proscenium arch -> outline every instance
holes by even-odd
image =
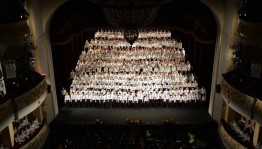
[[[215,101],[215,97],[216,91],[215,87],[217,83],[217,76],[219,75],[218,72],[220,52],[221,39],[222,25],[222,17],[223,13],[218,11],[220,10],[219,9],[216,4],[212,5],[208,2],[211,2],[207,0],[199,0],[199,2],[200,2],[208,8],[212,14],[215,20],[217,29],[216,36],[215,49],[213,65],[212,74],[212,80],[210,86],[211,86],[210,90],[210,94],[209,101],[208,111],[212,118],[214,118],[214,113],[215,107],[214,109]],[[221,4],[220,2],[217,3]],[[223,6],[222,7],[223,9]]]
[[[230,58],[230,53],[233,51],[230,51],[230,45],[234,37],[233,36],[236,30],[237,24],[238,26],[239,18],[236,3],[235,1],[226,1],[222,0],[216,1],[201,0],[201,2],[205,4],[211,11],[212,12],[216,22],[217,26],[217,32],[215,50],[213,69],[211,88],[210,100],[209,107],[208,111],[212,118],[219,123],[220,121],[221,114],[221,110],[220,108],[222,105],[221,95],[216,91],[216,86],[220,84],[222,78],[221,74],[226,72],[230,70],[229,66],[232,62]]]
[[[54,18],[54,16],[61,7],[64,7],[62,6],[70,1],[68,1],[66,0],[55,8],[54,9],[53,13],[50,14],[46,22],[45,29],[46,29],[45,32],[49,34],[45,34],[47,35],[47,39],[50,40],[50,47],[51,53],[54,48],[54,47],[51,46],[52,42],[50,30],[51,24]],[[215,39],[216,39],[215,42],[216,43],[215,50],[217,50],[219,41],[220,40],[218,32],[219,32],[221,28],[221,24],[219,20],[220,20],[219,17],[216,17],[219,15],[215,15],[214,11],[210,11],[211,10],[215,10],[209,7],[211,6],[205,5],[207,4],[200,2],[202,1],[197,1],[200,3],[206,6],[209,11],[213,13],[214,18],[216,21],[217,27],[216,29],[217,33]],[[60,91],[58,85],[57,88],[57,93],[59,96]],[[55,58],[53,54],[53,56],[53,61]],[[54,78],[57,79],[57,77]]]

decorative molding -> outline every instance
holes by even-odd
[[[10,99],[0,105],[0,130],[4,129],[6,127],[18,116],[18,112],[22,110],[28,106],[29,105],[37,101],[38,99],[43,98],[44,93],[46,96],[47,88],[47,84],[46,79],[43,79],[41,82],[32,89],[29,91],[15,98]],[[39,105],[40,107],[40,101],[38,101]],[[41,99],[41,102],[43,102],[43,99]]]
[[[223,102],[221,106],[221,117],[224,118],[225,117],[226,107],[226,102]]]
[[[227,133],[222,124],[220,124],[220,126],[219,130],[220,136],[222,140],[223,143],[227,149],[245,149],[247,148],[243,146],[235,140]]]
[[[39,148],[41,144],[46,138],[46,137],[48,130],[47,123],[45,122],[44,126],[42,128],[36,136],[29,142],[20,148],[23,149],[35,149]]]
[[[233,87],[223,78],[221,82],[221,90],[223,95],[224,95],[223,97],[227,104],[236,111],[241,111],[245,113],[243,114],[242,112],[242,116],[243,115],[250,117],[250,119],[254,119],[255,120],[262,125],[262,101],[259,99],[254,98],[246,94],[241,92]],[[239,109],[238,109],[233,108],[235,107],[237,107],[233,105],[237,105],[238,108],[239,106]],[[225,99],[226,98],[228,99]],[[233,103],[230,103],[231,102]]]
[[[40,83],[34,88],[28,92],[16,98],[15,97],[15,102],[17,109],[18,112],[20,110],[31,104],[41,97],[42,93],[43,95],[46,90],[47,92],[47,83],[45,79],[43,79],[41,83]]]
[[[43,103],[46,98],[47,94],[47,91],[45,91],[38,99],[29,105],[22,109],[18,111],[17,112],[16,118],[20,119],[29,114],[39,107]]]
[[[252,111],[252,110],[255,100],[252,96],[251,98],[250,96],[239,91],[233,87],[223,78],[221,82],[221,90],[224,94],[229,100],[228,102],[233,102],[238,105],[245,110]]]

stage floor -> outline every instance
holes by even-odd
[[[143,124],[150,125],[157,125],[162,124],[163,120],[168,119],[172,119],[174,124],[199,124],[207,122],[211,120],[211,118],[208,112],[207,108],[125,108],[127,109],[121,108],[111,108],[107,109],[97,108],[70,108],[64,107],[61,108],[57,117],[57,120],[67,124],[78,124],[83,125],[90,124],[94,124],[96,119],[103,121],[103,124],[116,125],[122,125],[129,124],[125,121],[129,118],[136,119],[142,119]]]
[[[55,120],[50,127],[50,134],[43,148],[44,149],[57,148],[68,138],[73,141],[74,146],[81,146],[78,148],[90,148],[90,145],[93,145],[95,136],[102,134],[113,135],[130,134],[134,135],[138,138],[144,136],[146,130],[150,130],[155,139],[163,138],[165,141],[168,138],[176,139],[185,136],[190,132],[196,134],[209,145],[208,148],[224,148],[217,133],[217,126],[208,113],[207,108],[135,108],[111,108],[107,109],[97,108],[70,108],[62,107],[60,110]],[[127,118],[143,119],[143,123],[138,125],[134,124],[130,124],[126,122]],[[173,119],[173,125],[163,125],[163,119]],[[98,125],[94,122],[97,118],[103,121],[103,125]],[[90,136],[94,135],[94,137],[87,137],[87,133]],[[119,143],[119,138],[115,138]]]

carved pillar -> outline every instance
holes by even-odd
[[[42,103],[41,106],[40,105],[37,109],[37,115],[36,116],[39,122],[43,122],[44,119],[46,119],[44,113],[44,103]]]
[[[32,118],[37,118],[40,123],[42,121],[42,117],[41,114],[42,116],[41,111],[41,106],[40,106],[34,110],[32,114],[34,114],[32,116],[34,117]]]
[[[255,125],[253,138],[253,142],[254,146],[256,146],[259,140],[260,126],[260,124],[256,122]]]
[[[225,119],[226,105],[227,107],[227,105],[223,99],[221,109],[221,119]]]
[[[229,112],[230,108],[229,110],[230,107],[226,104],[225,106],[224,119],[227,123],[228,121],[228,116]]]
[[[237,114],[233,109],[229,107],[228,112],[228,116],[226,121],[229,122],[233,120],[234,119],[236,119],[236,114]]]
[[[11,145],[13,146],[14,144],[14,130],[13,125],[11,122],[8,126],[10,138]]]
[[[46,115],[47,106],[45,101],[41,106],[42,112],[41,110],[42,117],[42,121],[45,119],[47,119],[47,113]]]
[[[39,108],[39,119],[38,120],[42,122],[44,118],[43,117],[43,106],[42,108],[43,102],[41,106],[39,106],[38,110]]]

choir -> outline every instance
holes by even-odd
[[[163,30],[149,31],[140,30],[138,38],[131,46],[124,38],[123,31],[107,31],[101,30],[96,32],[95,38],[85,42],[85,48],[80,55],[76,67],[70,74],[72,81],[69,92],[64,87],[61,94],[64,95],[64,101],[66,105],[94,107],[128,107],[161,106],[170,107],[185,105],[192,103],[198,104],[206,101],[206,90],[203,86],[200,88],[195,76],[192,73],[192,68],[189,61],[185,61],[185,51],[181,43],[171,37],[171,32]]]

